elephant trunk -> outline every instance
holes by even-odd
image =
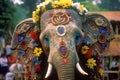
[[[50,49],[50,53],[48,59],[49,64],[47,72],[45,78],[48,78],[50,76],[52,69],[53,65],[56,70],[58,75],[59,80],[76,80],[74,79],[75,77],[75,66],[77,68],[79,72],[85,75],[87,75],[87,74],[81,67],[79,63],[79,59],[77,54],[75,50],[76,49],[69,49],[67,53],[67,50],[68,48],[65,49],[66,51],[66,53],[60,53],[58,50],[60,49],[54,49],[53,47],[51,51]],[[62,47],[66,48],[63,46],[62,46]],[[62,50],[64,51],[64,49]]]
[[[74,71],[75,73],[74,68],[75,70],[73,63],[70,62],[66,64],[60,63],[55,63],[55,67],[57,71],[59,80],[75,80],[74,77]]]

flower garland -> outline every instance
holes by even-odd
[[[33,11],[32,16],[34,22],[38,22],[41,15],[41,14],[47,10],[54,9],[59,9],[57,8],[66,9],[70,9],[68,8],[72,9],[70,8],[77,10],[77,13],[78,11],[80,15],[83,15],[87,13],[88,11],[85,7],[78,2],[74,3],[73,2],[72,0],[45,0],[45,2],[43,2],[38,5],[37,6],[37,7],[35,11]]]
[[[85,37],[83,40],[83,43],[80,49],[81,53],[85,56],[86,60],[86,64],[87,68],[91,69],[92,70],[98,71],[98,72],[102,79],[103,74],[103,70],[101,66],[100,56],[98,54],[94,54],[94,51],[93,46],[95,45],[91,45],[89,39]]]

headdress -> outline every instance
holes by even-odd
[[[37,6],[36,10],[34,11],[33,12],[32,17],[34,21],[34,22],[38,22],[40,18],[40,17],[42,14],[43,13],[48,10],[53,9],[73,9],[77,11],[80,15],[84,15],[87,14],[88,10],[83,6],[85,5],[81,5],[79,2],[73,3],[73,1],[71,0],[45,0],[45,2],[43,2],[38,5]]]

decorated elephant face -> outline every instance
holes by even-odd
[[[71,74],[65,77],[75,76],[74,75],[74,69],[76,65],[79,69],[77,70],[82,70],[80,66],[79,65],[79,59],[76,50],[76,46],[80,44],[83,38],[83,34],[84,35],[81,29],[80,30],[81,24],[81,20],[79,16],[75,11],[67,9],[68,10],[62,9],[58,9],[60,10],[50,10],[44,13],[41,17],[41,32],[42,30],[40,37],[41,42],[44,48],[45,49],[49,48],[49,53],[46,54],[49,54],[48,60],[49,64],[48,71],[46,75],[46,78],[49,75],[50,65],[54,65],[59,75],[59,79],[65,79],[62,77],[64,77],[63,75],[67,74]],[[65,72],[64,71],[61,76],[60,74],[61,74],[60,72],[64,70]],[[86,72],[82,71],[83,74],[87,74]],[[61,67],[63,68],[60,68]]]
[[[40,65],[44,65],[45,59],[46,58],[43,58],[42,54],[46,54],[48,63],[48,68],[46,73],[45,78],[49,78],[50,74],[52,74],[52,70],[54,67],[56,71],[58,76],[59,80],[77,80],[75,74],[75,69],[76,69],[81,73],[84,75],[88,75],[87,79],[91,80],[95,79],[98,80],[100,79],[102,74],[102,70],[101,61],[99,56],[104,52],[106,51],[110,40],[113,38],[113,30],[109,22],[106,18],[101,15],[98,14],[82,15],[80,9],[79,10],[75,10],[79,8],[79,7],[78,3],[77,3],[73,5],[73,9],[69,8],[72,5],[68,5],[67,9],[64,9],[59,6],[61,8],[49,9],[51,10],[44,11],[43,6],[40,5],[38,9],[33,14],[33,19],[27,19],[18,24],[14,32],[12,42],[12,48],[18,50],[18,53],[22,58],[24,64],[28,64],[31,60],[34,65],[34,71],[40,75],[43,73],[40,69]],[[74,5],[77,5],[77,7],[74,7]],[[45,12],[39,12],[41,11],[40,10]],[[30,64],[32,67],[31,63]],[[44,68],[43,66],[42,69]]]

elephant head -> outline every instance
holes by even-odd
[[[80,5],[78,5],[78,3],[73,4],[72,6],[68,4],[67,9],[62,7],[64,7],[65,6],[57,5],[56,3],[56,7],[52,10],[49,5],[54,3],[43,3],[45,6],[44,6],[40,4],[37,9],[33,14],[33,19],[27,19],[18,24],[15,30],[13,35],[12,44],[11,44],[13,49],[18,49],[18,53],[22,56],[29,61],[30,60],[32,60],[35,56],[33,55],[34,47],[42,47],[43,51],[48,57],[47,59],[48,63],[48,68],[46,73],[45,78],[48,78],[52,73],[52,69],[54,68],[56,69],[59,80],[75,80],[75,69],[76,69],[81,73],[84,75],[91,75],[91,73],[96,73],[92,75],[94,75],[99,74],[98,73],[97,69],[101,67],[100,63],[101,63],[97,56],[106,51],[107,48],[110,40],[113,38],[113,30],[109,22],[104,16],[97,14],[89,14],[85,15],[86,8],[83,8],[84,10],[79,9]],[[44,10],[47,6],[49,10]],[[99,76],[96,80],[100,79],[100,77]],[[40,63],[39,60],[36,64]],[[27,54],[27,58],[25,57]],[[74,6],[77,5],[76,7]]]
[[[80,28],[82,26],[81,22],[82,23],[81,19],[78,14],[74,11],[69,9],[61,9],[57,10],[50,10],[45,12],[41,17],[41,31],[42,31],[40,36],[40,40],[42,44],[43,48],[45,45],[45,49],[48,48],[47,51],[49,48],[48,59],[48,64],[49,62],[48,70],[46,75],[46,79],[50,74],[52,69],[52,66],[53,64],[56,69],[60,80],[65,80],[63,79],[69,78],[73,80],[74,80],[74,72],[75,67],[83,74],[87,74],[86,72],[82,70],[81,66],[79,64],[79,60],[76,49],[76,46],[80,44],[83,38],[84,34]],[[50,17],[50,14],[54,14],[52,15]],[[64,77],[66,76],[66,78]],[[72,75],[73,77],[71,77]]]

